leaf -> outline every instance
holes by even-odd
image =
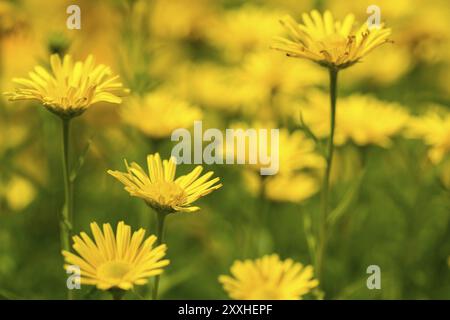
[[[319,139],[313,132],[310,128],[305,122],[303,118],[303,116],[301,110],[299,112],[299,122],[300,124],[298,128],[304,132],[307,136],[309,138],[313,140],[318,148],[318,150],[322,155],[326,155],[323,145]]]
[[[91,146],[93,138],[90,138],[87,143],[83,151],[78,160],[78,162],[76,166],[72,169],[70,176],[70,182],[73,183],[76,179],[76,178],[84,163],[88,152]]]
[[[360,186],[362,182],[363,178],[365,174],[365,168],[359,175],[356,180],[348,190],[336,208],[332,210],[327,219],[327,221],[330,225],[334,225],[348,210],[350,206],[359,193]]]
[[[316,244],[316,240],[313,234],[312,229],[312,222],[311,217],[308,212],[303,215],[303,223],[305,235],[310,255],[310,256],[313,262],[315,260]]]

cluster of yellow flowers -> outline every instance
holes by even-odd
[[[387,63],[374,63],[363,69],[356,67],[369,53],[390,41],[391,29],[383,27],[369,28],[366,23],[357,26],[354,14],[347,14],[342,21],[336,20],[330,11],[304,13],[300,23],[280,10],[248,5],[226,11],[216,20],[219,9],[206,0],[156,0],[153,5],[146,31],[167,54],[156,54],[148,64],[143,63],[145,70],[168,80],[156,89],[133,93],[129,99],[122,101],[130,92],[106,64],[96,64],[91,54],[83,61],[74,61],[71,55],[50,55],[49,68],[36,66],[27,78],[13,78],[14,89],[4,94],[11,100],[35,100],[62,119],[63,129],[66,201],[61,222],[64,236],[72,236],[72,192],[68,164],[68,123],[97,103],[125,104],[118,112],[123,123],[137,130],[152,141],[163,141],[177,128],[190,128],[195,120],[207,118],[211,111],[218,111],[227,118],[220,123],[237,128],[269,128],[281,128],[279,138],[279,175],[263,178],[257,173],[261,168],[261,163],[245,166],[242,175],[251,193],[271,201],[300,203],[323,191],[325,219],[328,213],[328,187],[334,145],[354,144],[359,147],[373,145],[385,148],[391,147],[398,136],[422,139],[428,147],[428,156],[433,165],[442,165],[442,179],[450,190],[450,113],[432,108],[422,116],[413,116],[400,104],[381,100],[366,94],[354,94],[340,98],[336,109],[336,75],[345,69],[353,78],[345,83],[357,82],[369,76],[371,80],[388,84],[400,77],[412,67],[410,50],[386,49],[374,54],[374,59]],[[152,297],[156,298],[159,277],[169,264],[163,237],[165,216],[178,212],[195,212],[201,209],[193,203],[223,186],[212,171],[202,174],[204,168],[198,165],[190,173],[176,177],[177,166],[174,158],[164,159],[157,152],[148,155],[145,167],[125,159],[125,171],[107,170],[108,174],[120,181],[130,196],[139,198],[156,212],[158,224],[157,234],[146,237],[144,228],[132,232],[131,227],[120,221],[115,232],[108,222],[101,227],[95,222],[91,223],[92,238],[84,232],[72,237],[73,245],[62,247],[66,270],[77,264],[81,269],[81,282],[115,294],[148,283],[148,278],[155,277]],[[299,299],[320,285],[314,277],[313,268],[273,254],[255,260],[235,261],[231,268],[231,276],[221,275],[219,281],[232,299]],[[6,186],[0,186],[0,191],[6,194],[8,205],[19,210],[31,202],[36,192],[33,185],[21,176],[13,176]],[[220,63],[192,61],[180,47],[180,43],[196,44],[203,41],[222,54]],[[326,80],[323,66],[331,72],[331,109],[329,96],[318,89]],[[389,15],[410,14],[408,1],[401,1],[399,14],[384,0]],[[320,262],[323,248],[319,245],[314,257],[316,276],[321,270]],[[146,13],[146,2],[139,2],[133,12],[143,18]],[[317,145],[330,136],[326,157]],[[422,59],[432,59],[424,48],[413,48]],[[333,11],[341,11],[342,1],[328,1]],[[246,123],[227,121],[236,115],[250,120]],[[0,29],[10,29],[8,20],[0,19]],[[278,51],[301,60],[285,59]],[[415,39],[406,37],[409,47],[414,45]],[[9,134],[18,139],[27,133]],[[292,6],[291,0],[285,0],[283,7]],[[0,135],[0,154],[5,145]],[[130,19],[134,25],[140,19]]]
[[[132,233],[131,227],[120,221],[115,233],[109,223],[103,224],[103,231],[94,221],[91,225],[93,239],[83,232],[73,237],[73,249],[76,253],[68,249],[62,251],[66,263],[64,267],[70,271],[74,264],[81,269],[81,284],[95,286],[101,290],[110,290],[114,297],[120,297],[124,291],[132,289],[134,285],[143,285],[148,282],[148,278],[160,275],[170,261],[165,258],[167,247],[162,241],[162,224],[158,237],[151,235],[145,239],[145,229],[140,229]],[[37,66],[34,72],[30,72],[30,79],[13,79],[18,86],[14,92],[4,93],[12,100],[37,100],[50,111],[60,117],[64,122],[80,115],[94,103],[102,101],[119,104],[122,100],[115,94],[124,94],[128,92],[118,80],[118,76],[112,76],[109,68],[103,65],[96,66],[91,55],[83,62],[73,63],[71,56],[66,55],[62,63],[58,55],[52,55],[50,60],[53,74],[48,73],[43,67]],[[163,222],[166,215],[176,212],[193,212],[201,209],[192,203],[222,186],[217,178],[211,179],[213,171],[200,176],[204,167],[198,166],[190,173],[176,178],[176,164],[174,158],[162,161],[160,155],[156,153],[147,157],[148,173],[134,161],[130,166],[125,160],[127,172],[108,170],[108,173],[124,184],[126,190],[130,195],[143,199],[147,205],[155,210]],[[248,261],[241,267],[238,262],[232,269],[232,273],[249,272],[254,278],[246,279],[257,292],[249,291],[248,284],[242,283],[243,289],[233,288],[237,281],[224,276],[220,278],[231,297],[254,299],[298,299],[319,283],[312,279],[312,266],[302,270],[302,265],[294,264],[291,259],[281,263],[277,255],[265,257],[255,262],[256,269],[249,268],[252,263]],[[196,112],[194,119],[201,113],[191,107],[168,96],[150,94],[144,98],[143,102],[135,101],[121,112],[125,121],[137,126],[143,133],[158,138],[164,137],[181,125],[189,125],[191,119],[184,118],[182,123],[172,120],[178,114]],[[160,115],[160,106],[167,106],[167,118],[157,119],[167,125],[164,130],[148,122],[144,127],[139,119],[152,119]],[[314,159],[303,158],[295,167],[314,163]],[[300,151],[291,148],[291,152],[302,152],[306,147],[306,154],[311,147],[301,145]],[[296,146],[303,139],[300,134],[292,143]],[[265,280],[269,274],[274,276],[270,284]],[[267,275],[258,273],[259,268],[269,271]],[[237,290],[243,290],[243,295],[233,293]],[[154,297],[156,299],[157,281],[154,288]],[[290,156],[286,155],[282,160],[288,162]],[[274,270],[279,270],[279,275],[275,278]],[[287,132],[282,136],[288,141]],[[280,276],[284,281],[278,284]]]

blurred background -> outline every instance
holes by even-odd
[[[148,153],[160,152],[165,159],[171,155],[170,133],[178,127],[192,128],[193,121],[203,119],[203,128],[281,128],[280,174],[262,179],[254,166],[236,165],[206,166],[221,178],[224,187],[197,202],[202,209],[199,213],[171,215],[167,222],[168,257],[172,260],[161,280],[161,299],[224,299],[228,297],[216,279],[221,274],[227,274],[233,261],[273,253],[307,264],[312,264],[308,243],[319,213],[320,189],[323,161],[320,150],[327,133],[328,84],[327,71],[310,62],[286,57],[281,53],[270,49],[274,37],[285,35],[278,19],[289,13],[299,22],[304,11],[329,9],[339,19],[352,12],[362,24],[367,18],[366,8],[373,3],[381,7],[381,18],[392,31],[393,44],[384,45],[355,66],[340,73],[337,125],[337,148],[332,177],[333,225],[324,266],[324,283],[321,287],[327,299],[446,299],[450,297],[450,109],[450,13],[448,1],[402,0],[395,1],[221,0],[90,0],[74,1],[0,0],[0,83],[2,92],[12,90],[12,77],[25,77],[36,64],[47,66],[50,53],[70,54],[80,61],[92,53],[98,62],[111,66],[131,92],[121,105],[95,105],[72,123],[73,164],[91,142],[75,184],[75,232],[88,229],[91,221],[116,223],[122,219],[134,228],[143,227],[155,234],[154,214],[143,202],[129,196],[115,179],[106,174],[107,169],[124,169],[123,158],[143,164]],[[58,218],[63,204],[63,184],[61,170],[59,120],[35,102],[10,102],[0,99],[0,298],[64,299],[66,276],[60,251]],[[369,290],[366,286],[368,265],[380,265],[382,277],[382,290]],[[81,30],[68,30],[66,8],[74,3],[81,7]],[[107,298],[106,294],[84,288],[77,293],[78,298]],[[127,294],[126,298],[133,299],[148,295],[148,287]],[[190,171],[194,166],[181,165],[178,173]]]

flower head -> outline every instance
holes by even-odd
[[[254,261],[249,260],[241,261],[235,261],[231,268],[231,272],[232,276],[222,275],[218,278],[232,299],[257,300],[293,300],[300,299],[312,289],[318,286],[318,280],[313,279],[313,266],[308,266],[304,267],[302,264],[294,262],[292,259],[280,260],[278,255],[272,253]]]
[[[50,111],[62,117],[69,118],[80,115],[93,104],[98,102],[121,103],[121,99],[119,96],[128,92],[118,80],[120,76],[113,76],[110,68],[102,64],[96,65],[93,58],[90,54],[84,62],[78,61],[74,63],[70,55],[65,55],[62,62],[59,55],[55,54],[50,57],[51,72],[49,72],[41,66],[36,66],[34,70],[29,73],[29,79],[23,78],[16,78],[12,81],[19,86],[12,92],[6,92],[5,94],[11,101],[20,100],[39,100]]]
[[[446,156],[450,154],[450,113],[440,112],[439,108],[428,111],[425,115],[413,119],[409,122],[407,135],[414,138],[421,138],[430,148],[428,152],[428,155],[431,161],[435,164],[441,163]]]
[[[391,30],[383,27],[371,28],[365,23],[358,29],[354,32],[353,27],[355,18],[353,14],[348,14],[343,21],[336,21],[331,13],[327,11],[322,15],[317,10],[313,10],[310,14],[302,14],[303,24],[298,24],[292,17],[288,16],[282,19],[281,22],[288,31],[292,40],[281,38],[277,38],[277,43],[273,48],[284,52],[289,56],[309,59],[323,66],[336,69],[341,69],[349,67],[359,61],[370,52],[374,49],[387,42],[390,34]]]
[[[73,266],[78,266],[81,271],[81,284],[94,285],[99,289],[106,290],[117,288],[124,290],[129,290],[135,285],[142,285],[146,284],[149,278],[163,273],[163,268],[169,264],[169,260],[162,260],[166,253],[167,246],[163,244],[155,248],[152,247],[157,238],[153,235],[149,236],[144,242],[145,229],[140,229],[131,234],[131,227],[119,221],[115,235],[110,224],[103,224],[103,233],[95,221],[90,225],[94,238],[94,242],[86,233],[81,232],[79,236],[73,236],[74,243],[73,248],[79,255],[66,251],[61,252],[65,258],[65,269],[69,269]]]
[[[129,192],[131,196],[139,197],[145,201],[149,206],[158,211],[168,213],[179,211],[184,212],[194,212],[201,208],[190,205],[200,198],[220,188],[223,184],[215,184],[220,180],[217,177],[209,181],[214,172],[209,172],[200,177],[203,167],[198,165],[193,171],[186,175],[181,176],[175,179],[176,167],[176,163],[173,157],[168,160],[161,161],[160,155],[158,153],[147,156],[148,175],[138,164],[134,162],[130,165],[125,161],[127,173],[109,170],[107,172],[125,185],[125,190]]]
[[[190,127],[194,121],[202,119],[202,112],[197,108],[182,100],[177,99],[164,93],[157,92],[149,94],[142,99],[138,98],[131,99],[128,105],[121,109],[121,114],[124,121],[139,130],[146,135],[155,138],[164,138],[170,136],[175,129]]]
[[[339,107],[336,111],[336,123],[338,124],[335,129],[335,144],[342,145],[350,141],[360,146],[373,145],[377,145],[383,147],[390,147],[393,137],[401,133],[406,126],[409,119],[409,114],[403,107],[396,103],[381,101],[371,96],[355,94],[341,99],[339,103]],[[322,138],[329,136],[329,122],[330,112],[328,108],[328,96],[319,91],[311,91],[307,96],[307,102],[300,108],[303,119],[317,137]]]

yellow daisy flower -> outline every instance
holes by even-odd
[[[190,128],[195,120],[201,120],[202,116],[201,110],[191,105],[186,101],[177,99],[167,94],[160,92],[156,92],[147,95],[142,98],[133,98],[125,107],[121,109],[121,115],[124,122],[136,128],[146,135],[153,138],[162,138],[169,137],[175,129],[182,128]]]
[[[343,21],[336,21],[331,13],[327,11],[322,15],[317,10],[313,10],[310,14],[302,14],[303,24],[298,24],[292,17],[287,16],[281,20],[282,25],[287,29],[292,39],[290,40],[281,37],[277,38],[277,43],[273,48],[284,52],[289,56],[309,59],[323,66],[335,69],[344,69],[354,64],[360,60],[374,49],[389,41],[387,37],[391,34],[391,30],[383,27],[369,29],[367,23],[364,23],[358,30],[354,31],[353,28],[355,18],[353,14],[348,14]]]
[[[107,172],[125,185],[125,189],[132,196],[138,197],[142,199],[151,207],[159,212],[171,213],[179,211],[182,212],[195,212],[201,208],[195,206],[190,205],[200,198],[220,188],[223,184],[216,184],[220,179],[217,177],[209,181],[214,172],[209,172],[200,177],[203,167],[198,165],[193,171],[186,175],[181,176],[175,179],[176,167],[175,158],[172,157],[168,160],[161,161],[160,154],[147,155],[148,175],[138,164],[134,162],[129,165],[125,159],[127,173],[109,170]]]
[[[299,203],[313,196],[319,189],[319,182],[312,175],[304,173],[296,173],[298,174],[286,175],[278,175],[268,178],[265,187],[265,193],[267,198],[273,201],[286,202]]]
[[[271,254],[255,260],[235,261],[231,268],[231,272],[232,276],[222,275],[219,277],[219,281],[228,293],[230,297],[234,299],[253,300],[293,300],[300,299],[312,289],[318,286],[318,280],[313,279],[313,266],[308,266],[304,267],[301,263],[296,263],[291,259],[287,259],[282,262],[277,254]]]
[[[115,236],[110,224],[103,224],[103,233],[97,223],[93,222],[90,226],[94,237],[94,241],[85,233],[81,231],[80,236],[73,236],[74,243],[73,248],[79,255],[66,251],[62,252],[65,259],[64,269],[71,270],[73,265],[81,269],[81,284],[90,285],[94,285],[101,290],[107,290],[117,288],[124,290],[129,290],[135,285],[143,285],[147,283],[149,278],[163,273],[163,268],[169,264],[169,260],[166,259],[162,260],[166,253],[167,248],[164,244],[153,248],[153,245],[157,239],[153,234],[144,241],[145,230],[141,228],[137,231],[131,234],[131,227],[121,222],[118,223],[117,230]]]
[[[315,152],[316,147],[314,141],[308,139],[302,131],[298,130],[291,132],[285,128],[279,129],[279,136],[278,145],[274,144],[276,150],[271,150],[272,146],[272,142],[270,139],[270,130],[277,128],[269,123],[254,122],[250,127],[258,130],[265,129],[269,131],[269,137],[266,144],[260,144],[258,135],[255,140],[257,147],[257,154],[265,154],[273,160],[278,157],[279,174],[289,174],[295,171],[303,169],[320,169],[324,167],[325,163],[324,158]],[[233,152],[235,159],[235,163],[246,163],[247,167],[255,171],[261,171],[261,169],[269,166],[261,162],[259,156],[255,164],[250,164],[250,156],[252,151],[250,147],[251,138],[247,135],[244,135],[245,149],[245,154],[240,154],[237,149],[238,142],[238,137],[235,136],[233,145],[234,149],[228,146],[226,140],[222,148],[223,156],[226,157],[229,153]],[[235,130],[246,130],[250,128],[249,124],[242,122],[232,123],[231,128]]]
[[[341,99],[336,112],[335,145],[342,145],[350,141],[360,146],[364,146],[372,144],[384,147],[390,147],[393,137],[401,133],[406,126],[410,117],[407,111],[400,105],[396,103],[381,101],[371,96],[355,94]],[[329,99],[327,95],[319,91],[311,91],[307,96],[306,102],[300,106],[301,113],[304,121],[318,138],[324,138],[328,136],[330,131],[329,124],[330,111],[327,105]]]
[[[440,107],[437,107],[420,117],[414,119],[409,123],[407,135],[414,138],[421,138],[430,148],[428,152],[428,155],[431,161],[435,164],[441,163],[445,156],[450,154],[450,113],[441,112]]]
[[[37,66],[29,74],[30,79],[22,78],[16,78],[12,81],[19,86],[12,92],[6,92],[5,94],[11,101],[20,100],[39,100],[50,111],[64,118],[69,118],[81,115],[83,112],[93,104],[98,102],[121,103],[119,96],[128,92],[128,89],[124,89],[122,83],[118,81],[119,76],[113,76],[110,68],[102,64],[95,65],[94,58],[90,54],[84,62],[78,61],[74,63],[70,55],[65,55],[62,62],[59,55],[55,54],[50,56],[51,74],[41,66]]]

